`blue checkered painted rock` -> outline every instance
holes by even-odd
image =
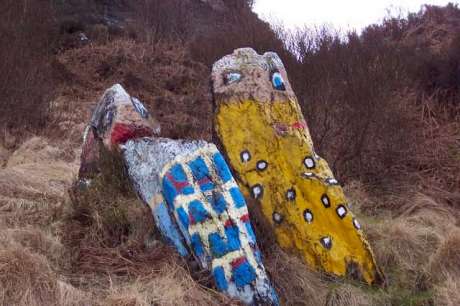
[[[129,175],[140,197],[152,210],[157,226],[168,241],[173,244],[182,256],[193,255],[202,268],[211,272],[219,290],[249,305],[278,305],[278,300],[265,271],[250,221],[245,200],[223,157],[214,145],[201,141],[179,141],[157,138],[143,138],[128,141],[123,147],[123,157],[126,163]]]

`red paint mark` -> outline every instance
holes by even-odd
[[[240,217],[240,219],[241,221],[247,223],[245,222],[249,222],[250,218],[249,219],[249,214],[246,214]]]
[[[204,177],[198,181],[199,186],[200,185],[203,185],[211,182],[209,178],[210,177],[205,176],[207,177]]]
[[[142,137],[153,136],[153,131],[149,128],[142,126],[138,126],[133,124],[129,124],[117,123],[113,128],[111,134],[111,145],[117,145],[122,144],[129,140],[129,139],[133,139]]]
[[[245,257],[241,257],[239,258],[238,258],[232,261],[231,264],[232,268],[234,269],[238,267],[242,264],[248,261],[247,260]]]
[[[174,186],[175,188],[178,192],[182,192],[182,189],[188,186],[190,184],[187,182],[179,182],[175,180],[173,176],[169,173],[168,172],[165,176],[169,179]]]
[[[231,219],[229,219],[225,222],[224,227],[229,228],[227,227],[232,227],[233,225],[233,223]]]
[[[190,214],[189,217],[189,221],[191,225],[196,224],[196,221],[194,217]]]
[[[293,128],[298,129],[306,129],[307,127],[307,125],[305,121],[297,121],[299,122],[295,122],[292,126]]]

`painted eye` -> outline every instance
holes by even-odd
[[[143,118],[148,119],[149,115],[149,113],[147,109],[144,106],[137,98],[133,97],[131,97],[131,101],[133,106],[135,109]]]
[[[274,72],[272,76],[272,83],[274,88],[278,90],[284,91],[286,90],[285,86],[284,81],[280,73],[278,72]]]
[[[235,83],[240,81],[242,77],[243,76],[239,73],[237,72],[230,72],[232,73],[227,73],[224,78],[224,83],[227,85]]]

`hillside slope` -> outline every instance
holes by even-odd
[[[0,153],[0,305],[233,305],[237,304],[214,291],[208,278],[188,268],[187,263],[161,241],[153,227],[150,212],[135,198],[117,169],[100,177],[91,193],[76,193],[71,187],[78,170],[82,131],[95,104],[105,89],[115,83],[121,83],[129,92],[142,100],[161,124],[164,137],[212,140],[212,99],[209,86],[209,66],[216,59],[238,47],[251,46],[259,51],[276,50],[284,60],[316,142],[345,181],[345,190],[388,279],[387,289],[372,288],[346,280],[340,280],[312,271],[295,258],[284,253],[255,225],[268,272],[281,299],[287,305],[460,305],[460,192],[458,188],[459,144],[459,84],[455,74],[459,66],[456,41],[460,16],[456,7],[434,8],[409,18],[372,27],[362,37],[342,46],[324,38],[324,49],[313,50],[300,61],[284,48],[280,38],[251,12],[247,1],[183,1],[179,9],[172,9],[178,1],[136,1],[141,7],[132,6],[125,1],[65,1],[66,6],[57,9],[49,55],[36,55],[44,65],[16,65],[26,70],[17,75],[43,75],[36,84],[46,75],[52,86],[33,87],[37,94],[30,104],[5,103],[5,112],[28,114],[41,105],[47,105],[46,124],[32,125],[28,116],[13,117],[17,123],[2,128]],[[362,110],[375,105],[362,102],[377,96],[372,102],[383,104],[368,131],[369,141],[360,148],[353,123]],[[404,54],[417,69],[408,69],[379,60],[386,59],[382,42],[389,38],[394,45],[406,47],[388,55]],[[359,148],[359,159],[336,160],[346,147]],[[27,101],[31,96],[18,98],[18,93],[3,92],[6,101]],[[2,47],[13,65],[20,58],[12,57],[13,51]],[[378,82],[389,86],[370,87]],[[3,86],[11,84],[0,78]],[[47,103],[38,105],[39,97]],[[81,32],[89,39],[81,40]],[[141,8],[144,13],[135,18]],[[23,45],[15,41],[9,45]]]

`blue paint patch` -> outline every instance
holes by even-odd
[[[200,184],[200,187],[201,191],[205,192],[206,191],[210,191],[214,189],[215,187],[215,186],[211,181],[207,181],[209,182],[206,182],[202,184]]]
[[[196,233],[191,236],[191,244],[192,248],[197,256],[200,257],[205,253],[204,247],[200,237],[198,233]]]
[[[254,255],[257,263],[261,265],[262,265],[262,257],[261,253],[259,249],[257,249],[254,251]]]
[[[220,178],[222,179],[223,183],[225,183],[231,180],[232,179],[232,175],[230,170],[222,155],[223,154],[217,153],[213,155],[213,160],[215,164],[217,172]]]
[[[204,221],[208,218],[210,217],[209,214],[200,201],[196,200],[195,200],[191,202],[190,201],[188,208],[190,216],[193,221],[195,221],[191,223],[200,223]]]
[[[162,183],[163,187],[163,194],[166,200],[170,207],[170,208],[174,209],[174,200],[177,195],[177,192],[174,186],[170,180],[165,176],[163,179]]]
[[[209,170],[203,158],[199,157],[193,161],[189,162],[188,164],[196,181],[200,184],[200,188],[203,192],[206,191],[213,190],[215,187],[214,183],[211,181],[210,176]]]
[[[234,202],[236,207],[239,208],[246,206],[246,203],[243,195],[238,187],[234,187],[230,189],[230,193]]]
[[[161,233],[170,244],[174,245],[181,256],[188,256],[189,254],[186,247],[184,245],[176,224],[171,217],[168,210],[166,204],[162,202],[155,207],[152,211],[154,218],[156,224]]]
[[[228,283],[225,276],[225,272],[223,268],[224,267],[217,267],[213,269],[213,274],[216,284],[216,285],[219,291],[226,291],[228,288]]]
[[[219,258],[225,255],[230,252],[236,251],[241,247],[238,228],[236,226],[232,226],[225,229],[226,241],[217,233],[213,233],[209,234],[208,238],[212,254],[217,258]]]
[[[178,182],[187,182],[187,177],[182,167],[183,166],[179,164],[175,164],[169,171],[172,177]]]
[[[273,305],[274,306],[278,306],[280,305],[278,297],[276,292],[272,286],[271,289],[271,301]]]
[[[227,206],[227,205],[226,201],[224,197],[221,193],[214,193],[209,199],[209,201],[211,204],[216,213],[220,215],[221,214],[226,210]]]
[[[249,242],[254,243],[252,244],[256,244],[256,238],[255,234],[253,230],[250,222],[246,222],[245,225],[249,238]]]
[[[176,210],[180,221],[186,230],[189,226],[189,219],[187,214],[185,210],[181,207],[180,207]]]
[[[235,283],[238,288],[242,288],[246,285],[250,284],[251,283],[257,278],[255,270],[247,261],[244,261],[244,262],[233,268],[233,279]]]
[[[194,193],[194,190],[187,180],[187,177],[181,165],[180,164],[176,164],[167,172],[163,178],[162,182],[163,188],[163,193],[166,200],[172,209],[173,207],[174,199],[178,194],[182,194],[189,195]]]
[[[198,157],[198,158],[188,163],[194,177],[197,181],[201,180],[206,177],[209,177],[209,170],[205,162],[202,157]]]
[[[280,73],[278,72],[274,72],[272,76],[272,83],[275,89],[284,91],[285,90],[286,90],[284,83],[284,81]]]
[[[227,235],[228,246],[229,252],[232,251],[238,250],[241,246],[240,240],[239,237],[239,230],[237,226],[230,226],[225,229],[226,237]]]

